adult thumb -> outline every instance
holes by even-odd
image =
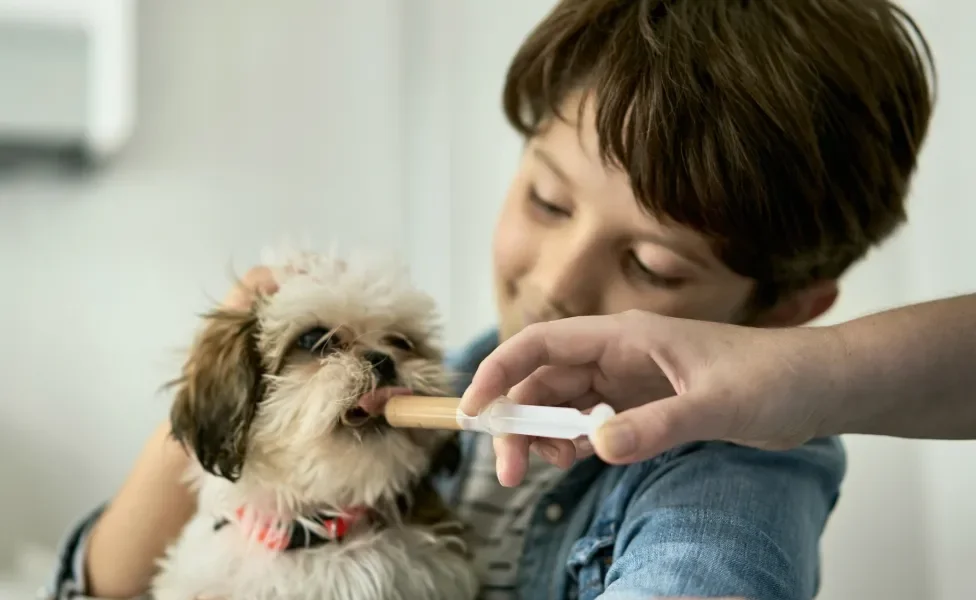
[[[706,397],[689,392],[679,396],[674,396],[645,404],[625,411],[613,417],[594,434],[593,445],[595,453],[603,460],[611,464],[629,464],[652,458],[680,444],[696,441],[722,438],[721,431],[726,424],[720,416],[706,408],[711,404]]]

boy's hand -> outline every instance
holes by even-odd
[[[504,393],[517,402],[589,408],[605,401],[619,412],[594,437],[595,452],[608,463],[627,464],[650,458],[678,444],[702,440],[724,440],[767,449],[784,449],[800,445],[816,435],[823,419],[820,398],[836,381],[829,367],[834,350],[843,353],[827,329],[805,328],[773,330],[671,318],[636,310],[616,315],[572,318],[532,325],[501,344],[481,364],[463,398],[460,409],[471,415]],[[495,439],[499,482],[516,486],[524,476],[530,445],[550,462],[568,467],[581,449],[561,440],[533,440],[520,435]]]
[[[256,292],[269,295],[275,293],[278,289],[278,284],[271,270],[264,266],[257,266],[250,269],[235,285],[226,296],[222,304],[224,308],[235,310],[248,310],[256,298]]]
[[[171,437],[169,420],[165,419],[155,431],[122,488],[94,525],[84,560],[89,590],[92,596],[121,598],[137,596],[147,589],[165,548],[176,538],[196,509],[196,499],[182,481],[190,458],[179,443]],[[270,269],[256,266],[246,273],[225,297],[222,306],[234,310],[249,310],[257,290],[268,295],[274,293],[278,286]]]

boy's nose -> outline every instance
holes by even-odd
[[[582,314],[588,314],[595,309],[595,304],[599,304],[599,297],[603,288],[602,275],[591,270],[584,260],[576,260],[570,255],[551,260],[540,266],[536,274],[535,283],[538,290],[547,303],[563,316]]]

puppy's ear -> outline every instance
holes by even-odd
[[[257,345],[258,321],[253,312],[237,312],[218,310],[205,316],[206,324],[183,368],[181,377],[167,384],[177,389],[170,416],[173,437],[194,452],[204,470],[234,482],[238,479],[245,459],[248,432],[258,404],[263,394],[263,370]]]

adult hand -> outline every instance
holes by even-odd
[[[531,325],[504,342],[482,362],[461,402],[461,410],[473,415],[501,394],[521,403],[571,406],[583,410],[605,401],[619,413],[596,433],[592,448],[606,463],[625,464],[647,459],[681,443],[703,440],[724,440],[766,449],[788,449],[817,436],[825,408],[819,400],[837,380],[830,357],[844,354],[840,339],[826,328],[764,329],[671,318],[638,310],[615,315],[572,318]],[[585,449],[564,441],[531,439],[521,435],[495,438],[498,478],[503,485],[517,485],[524,476],[530,447],[554,464],[566,467]]]

